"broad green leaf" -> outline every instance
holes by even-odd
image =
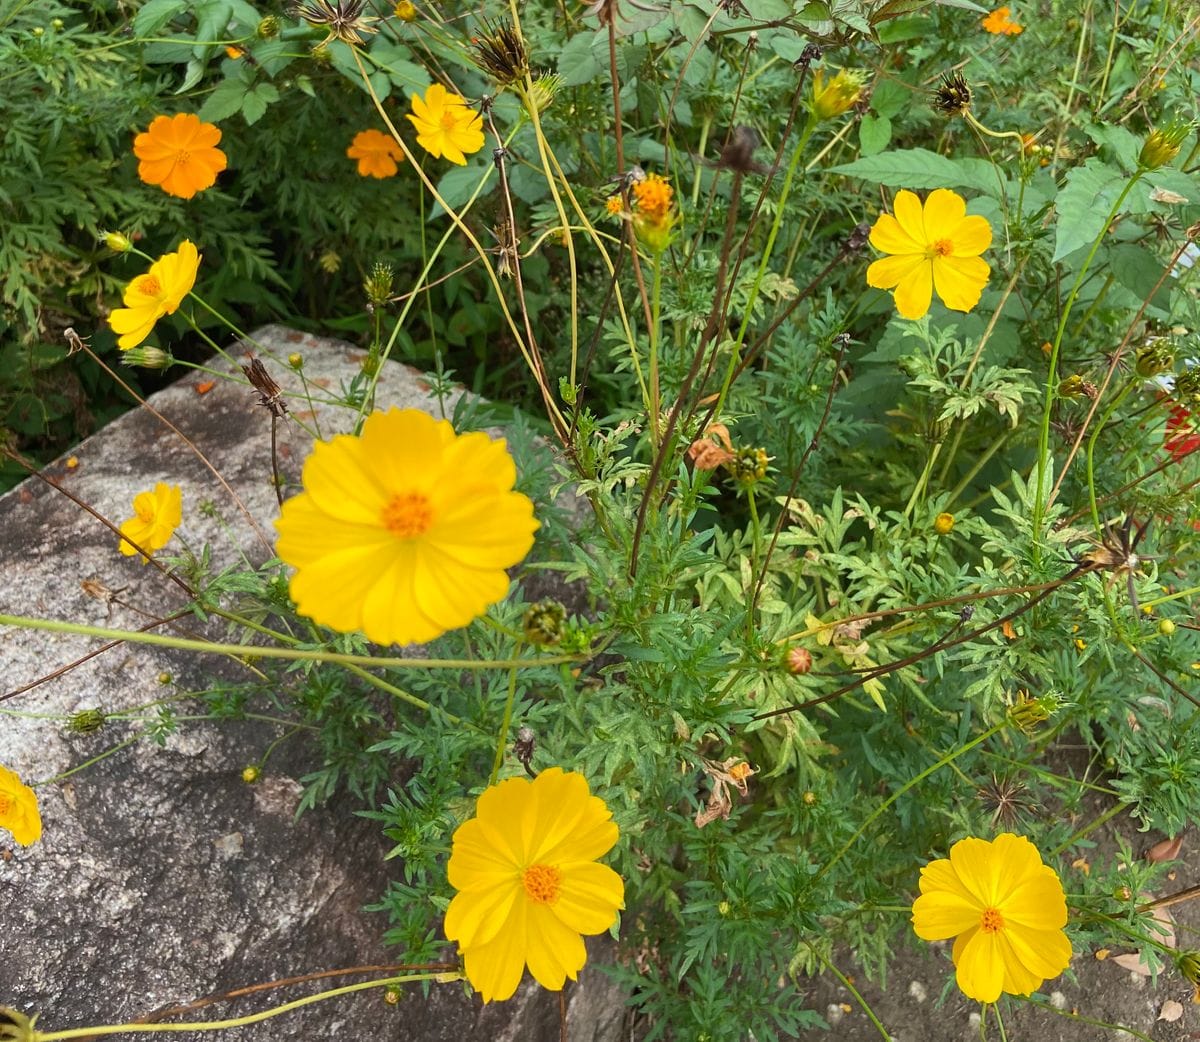
[[[206,63],[202,60],[193,57],[187,62],[184,80],[174,92],[175,95],[185,93],[198,83],[206,69]]]
[[[218,42],[227,38],[227,27],[231,19],[233,5],[227,0],[205,0],[192,6],[192,12],[196,19],[197,23],[194,35],[196,42],[193,47],[193,56],[202,61],[215,52]]]
[[[968,158],[955,160],[921,148],[886,152],[832,168],[831,172],[844,174],[895,188],[926,189],[943,188],[970,188],[991,193],[997,190],[996,174],[986,160]]]
[[[1104,229],[1107,217],[1127,178],[1117,169],[1094,157],[1087,160],[1083,166],[1074,168],[1068,173],[1065,184],[1056,199],[1056,242],[1052,261],[1056,262],[1095,240]]]
[[[241,110],[249,85],[240,76],[222,81],[207,97],[198,114],[200,119],[207,122],[217,123]]]
[[[603,67],[594,55],[593,44],[600,39],[602,34],[581,32],[572,37],[561,50],[558,62],[558,71],[564,86],[580,86],[588,83],[599,77],[603,71]]]
[[[140,37],[154,36],[174,17],[188,9],[187,0],[151,0],[138,10],[133,19],[133,28],[136,35]]]
[[[882,152],[890,142],[892,134],[892,122],[887,116],[867,114],[862,117],[859,129],[860,147],[862,156],[871,156]]]

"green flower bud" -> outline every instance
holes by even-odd
[[[92,708],[73,713],[67,722],[67,730],[74,734],[89,734],[100,730],[106,724],[107,716],[103,710],[98,708]]]
[[[1175,117],[1164,127],[1154,129],[1149,135],[1144,143],[1138,158],[1138,165],[1145,170],[1152,170],[1160,168],[1170,162],[1179,154],[1182,143],[1189,135],[1193,128],[1192,124],[1181,120]]]

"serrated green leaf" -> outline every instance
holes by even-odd
[[[593,44],[600,40],[601,33],[581,33],[572,37],[561,50],[558,61],[558,70],[563,86],[580,86],[591,82],[603,73],[603,67],[594,54]]]
[[[209,95],[198,113],[200,119],[209,122],[216,123],[231,116],[241,110],[243,102],[248,90],[248,84],[239,77],[222,81]]]
[[[831,172],[844,174],[895,188],[925,189],[944,188],[971,188],[993,194],[997,188],[996,174],[988,161],[973,158],[951,159],[922,148],[885,152],[832,168]]]
[[[133,20],[133,30],[138,37],[153,36],[174,17],[188,8],[187,0],[150,0],[135,13]]]

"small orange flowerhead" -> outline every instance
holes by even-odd
[[[144,183],[159,186],[170,195],[186,199],[214,185],[217,174],[227,168],[227,157],[217,146],[221,139],[221,132],[215,125],[203,122],[193,113],[180,113],[172,117],[164,115],[156,117],[146,131],[137,135],[134,142],[134,152],[139,160],[138,175]]]
[[[989,247],[993,231],[984,216],[966,215],[966,200],[949,189],[936,189],[923,203],[913,191],[899,190],[894,201],[895,214],[881,214],[870,231],[870,244],[888,256],[871,263],[866,274],[869,286],[893,290],[897,310],[903,318],[918,319],[928,313],[934,289],[947,308],[968,313],[977,305],[990,274],[990,266],[979,256]]]
[[[356,134],[351,144],[346,150],[346,154],[349,158],[357,160],[357,171],[360,176],[381,179],[393,176],[398,172],[398,162],[405,159],[403,150],[393,138],[375,129],[367,129]]]
[[[159,482],[152,491],[139,492],[133,499],[134,516],[121,524],[120,532],[136,542],[141,549],[147,552],[159,550],[166,546],[181,521],[181,491],[179,487]],[[139,553],[131,543],[123,539],[119,545],[120,552],[127,557]],[[143,556],[143,564],[148,563],[147,557]]]
[[[443,157],[459,165],[466,165],[466,155],[475,153],[483,147],[484,139],[481,116],[467,105],[466,100],[458,94],[449,92],[441,84],[432,84],[423,97],[415,93],[411,99],[412,113],[407,116],[417,130],[417,142],[435,158]]]
[[[127,350],[141,344],[151,332],[157,320],[164,315],[174,313],[193,287],[201,258],[194,244],[184,239],[177,252],[164,255],[152,264],[148,272],[133,279],[127,287],[123,296],[124,307],[113,310],[108,319],[109,326],[119,335],[118,345],[121,350]]]
[[[633,221],[638,240],[655,253],[661,253],[669,243],[676,216],[673,200],[673,189],[670,183],[657,173],[651,173],[643,179],[634,183],[632,189],[634,214]]]
[[[1019,25],[1012,18],[1009,6],[1002,6],[983,18],[981,22],[983,28],[988,32],[993,34],[1014,35],[1020,34],[1023,30],[1023,26]]]

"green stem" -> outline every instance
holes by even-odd
[[[1051,858],[1057,856],[1073,844],[1121,813],[1128,809],[1124,803],[1117,803],[1074,834],[1049,853]]]
[[[469,659],[430,659],[359,655],[322,651],[212,642],[181,638],[38,618],[0,614],[0,626],[6,625],[46,631],[77,634],[191,651],[207,654],[232,655],[300,661],[311,661],[381,668],[438,668],[472,670],[535,668],[582,661],[586,655],[561,655],[530,659],[507,659],[488,661]]]
[[[503,764],[504,754],[507,744],[507,737],[511,724],[513,707],[515,699],[517,672],[514,668],[509,674],[507,696],[497,743],[497,747],[489,782],[489,786],[494,785],[498,778],[499,772]],[[518,642],[514,652],[519,655],[520,647],[520,642]]]
[[[369,989],[413,982],[434,980],[445,983],[464,978],[458,973],[422,973],[385,978],[348,985],[301,998],[260,1012],[226,1020],[189,1023],[158,1024],[154,1023],[132,1023],[113,1025],[103,1025],[49,1032],[32,1031],[32,1042],[57,1042],[61,1040],[130,1033],[176,1032],[222,1030],[261,1022],[281,1014],[321,1001]]]
[[[1099,436],[1113,412],[1135,387],[1137,381],[1131,379],[1116,395],[1094,426],[1088,439],[1085,454],[1085,461],[1090,511],[1097,533],[1102,533],[1103,529],[1099,516],[1094,474],[1094,448]]]
[[[845,975],[821,952],[810,944],[810,948],[825,967],[836,976],[841,983],[850,993],[859,1005],[862,1010],[886,1042],[891,1042],[892,1036],[880,1021],[861,994],[856,988],[850,978]]]
[[[649,385],[650,401],[649,416],[652,440],[656,450],[661,444],[661,396],[658,353],[661,336],[661,309],[662,255],[660,251],[654,251],[653,258],[651,317],[649,333]]]

